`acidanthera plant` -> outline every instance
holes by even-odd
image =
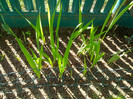
[[[59,53],[59,39],[58,32],[61,18],[62,6],[63,5],[61,5],[59,13],[57,22],[56,35],[56,42],[55,40],[53,30],[53,25],[55,16],[55,12],[58,5],[59,5],[60,1],[59,1],[56,6],[55,10],[51,16],[51,14],[49,8],[49,4],[48,7],[48,18],[50,34],[50,45],[52,53],[53,59],[53,60],[45,53],[43,51],[43,47],[45,43],[45,39],[43,31],[41,21],[41,19],[40,12],[37,18],[36,26],[35,26],[26,18],[16,9],[16,10],[32,27],[35,31],[36,33],[36,37],[37,49],[39,53],[39,57],[34,53],[33,49],[30,49],[32,53],[32,55],[31,56],[21,40],[19,39],[6,23],[4,20],[3,15],[2,17],[4,24],[2,25],[4,30],[8,32],[6,33],[13,35],[16,39],[22,51],[31,67],[38,77],[39,78],[41,77],[42,61],[46,61],[47,62],[53,67],[54,67],[54,63],[57,61],[60,73],[59,76],[62,77],[63,73],[64,72],[66,67],[67,67],[68,61],[69,52],[72,44],[75,38],[79,36],[90,24],[92,22],[90,22],[83,27],[79,29],[78,29],[82,24],[82,23],[77,26],[72,33],[69,41],[67,45],[67,47],[63,56]],[[40,39],[43,42],[40,47],[40,42],[39,44]]]
[[[50,11],[49,4],[48,7],[48,17],[50,36],[50,45],[52,53],[53,59],[52,59],[43,51],[44,49],[43,47],[46,41],[45,42],[45,37],[43,32],[40,12],[39,15],[38,14],[36,25],[34,25],[26,18],[16,9],[16,10],[32,27],[35,30],[36,34],[37,51],[39,52],[39,56],[36,55],[33,49],[30,49],[32,54],[31,56],[30,54],[26,48],[23,43],[15,34],[6,23],[4,20],[3,16],[1,16],[4,24],[2,26],[5,31],[9,34],[13,35],[16,39],[21,49],[29,64],[33,70],[36,74],[39,79],[41,76],[42,64],[43,60],[44,62],[48,62],[53,68],[55,64],[56,61],[58,64],[59,70],[60,72],[59,77],[61,78],[66,68],[69,63],[68,59],[70,50],[74,40],[80,35],[81,35],[84,30],[89,29],[90,29],[90,38],[85,39],[82,35],[83,43],[79,49],[78,54],[82,54],[85,56],[87,54],[91,55],[90,56],[90,60],[92,63],[91,67],[93,67],[100,59],[104,54],[103,52],[101,55],[100,50],[100,45],[102,41],[107,33],[117,21],[127,10],[132,4],[130,4],[119,13],[118,13],[120,9],[122,6],[117,10],[116,14],[112,20],[107,30],[104,30],[105,27],[110,17],[114,6],[113,6],[106,19],[103,25],[100,33],[96,35],[95,34],[97,30],[98,29],[93,26],[93,20],[92,20],[88,23],[85,26],[82,22],[82,14],[80,9],[79,12],[79,22],[80,22],[71,34],[70,38],[67,45],[64,55],[61,55],[59,52],[59,37],[58,32],[60,24],[62,11],[62,4],[60,4],[60,0],[59,0],[56,6],[55,11],[51,13]],[[57,7],[59,4],[61,5],[57,21],[56,34],[56,39],[55,41],[53,27],[55,16],[55,14]],[[86,58],[84,57],[84,75],[86,74],[87,70]],[[100,37],[104,34],[103,38],[101,40]],[[42,43],[40,45],[40,41],[41,39]],[[89,27],[90,26],[92,27]]]
[[[37,49],[39,53],[39,57],[37,57],[32,49],[30,49],[32,53],[32,55],[30,55],[28,51],[24,45],[22,41],[23,40],[20,40],[10,28],[6,23],[4,20],[3,16],[1,16],[4,23],[5,24],[2,24],[3,29],[9,34],[13,35],[16,39],[21,49],[29,64],[38,77],[38,78],[42,77],[40,76],[41,72],[40,74],[42,67],[42,61],[46,61],[50,63],[52,66],[52,62],[49,56],[43,52],[43,46],[45,43],[45,38],[43,34],[41,22],[40,12],[37,18],[36,26],[33,25],[29,20],[24,17],[27,21],[32,27],[36,32],[36,37]],[[43,42],[43,45],[42,43],[40,47],[39,45],[39,40],[40,38]],[[45,58],[45,59],[43,58],[44,56]],[[21,13],[20,14],[21,16]]]
[[[91,26],[90,29],[90,33],[88,38],[85,38],[83,34],[81,35],[82,43],[78,51],[78,55],[81,55],[81,53],[84,57],[84,68],[83,75],[85,76],[86,73],[88,69],[87,68],[86,60],[86,56],[89,56],[90,60],[91,64],[92,62],[91,66],[88,67],[91,68],[95,66],[99,60],[103,57],[105,53],[100,53],[100,46],[102,42],[102,41],[105,37],[108,32],[121,17],[133,4],[133,3],[131,3],[120,12],[121,8],[125,2],[127,0],[124,0],[116,12],[112,20],[106,30],[105,28],[107,25],[112,13],[114,7],[117,1],[115,2],[105,20],[101,29],[100,33],[98,34],[96,34],[97,30],[98,29],[93,26],[93,21]],[[79,9],[79,23],[82,23],[82,19],[81,6]],[[109,63],[113,61],[111,60],[115,58],[120,58],[118,57],[112,56],[114,57],[110,59]],[[103,36],[101,40],[101,38],[102,34]],[[79,27],[82,28],[82,27],[83,26]]]
[[[58,76],[62,77],[63,73],[65,70],[67,66],[68,63],[69,65],[68,58],[69,54],[71,46],[72,46],[74,39],[75,39],[85,30],[86,30],[91,23],[92,21],[85,25],[84,27],[80,28],[79,28],[82,24],[81,22],[74,30],[71,34],[70,38],[67,45],[65,52],[63,56],[58,52],[59,46],[59,38],[58,34],[59,26],[61,18],[62,5],[61,5],[59,14],[57,22],[56,35],[56,39],[57,41],[55,41],[53,31],[53,25],[55,14],[55,10],[51,16],[51,14],[49,9],[49,5],[48,8],[48,19],[49,25],[50,35],[51,47],[52,53],[54,60],[54,62],[57,61],[60,73],[60,75]],[[56,44],[54,43],[56,42]]]

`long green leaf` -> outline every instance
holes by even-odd
[[[6,23],[4,20],[4,17],[3,19],[4,25],[2,26],[6,27],[6,29],[4,28],[6,32],[7,32],[13,35],[16,39],[22,51],[28,62],[32,68],[34,72],[35,72],[38,77],[39,79],[40,77],[40,70],[39,70],[37,65],[36,67],[36,65],[33,58],[31,56],[28,51],[25,47],[21,41],[10,28]],[[7,30],[7,28],[8,28],[8,29]]]
[[[130,4],[120,12],[117,16],[113,18],[112,22],[109,28],[113,28],[112,27],[120,18],[132,5],[133,7],[133,2]]]
[[[34,30],[36,30],[36,27],[25,17],[15,8],[15,9],[26,21],[31,25]]]
[[[30,49],[32,53],[33,58],[36,62],[37,64],[39,63],[35,60],[37,60],[37,57],[33,50],[30,48]]]
[[[16,39],[20,47],[28,62],[32,68],[35,73],[37,74],[38,78],[40,78],[40,69],[38,69],[34,61],[33,60],[33,59],[25,47],[17,37],[16,38]]]
[[[84,56],[84,67],[83,76],[85,76],[87,71],[87,67],[86,58]]]
[[[2,24],[3,29],[9,34],[10,34],[14,36],[14,33],[6,23],[3,16],[0,14],[3,22],[5,24]]]
[[[108,62],[108,64],[109,64],[113,62],[114,62],[120,58],[119,53],[120,55],[121,51],[119,51],[111,57]]]
[[[38,50],[39,48],[39,40],[41,35],[40,34],[40,29],[39,31],[40,26],[39,25],[39,20],[40,22],[39,17],[41,15],[38,15],[36,23],[36,40]]]
[[[53,68],[53,63],[51,59],[46,53],[42,52],[40,52],[46,59],[47,62],[50,63],[50,64]]]
[[[43,45],[41,45],[41,49],[39,53],[40,53],[39,60],[38,68],[41,70],[42,68],[42,62],[43,54],[40,52],[43,52]]]
[[[79,24],[82,23],[82,16],[81,5],[79,1],[79,3]],[[78,28],[81,29],[83,24]]]
[[[62,3],[61,5],[60,12],[59,13],[57,22],[56,35],[57,45],[56,49],[56,53],[58,53],[59,45],[59,37],[58,33],[60,24],[62,11]]]
[[[48,9],[48,18],[49,26],[50,34],[50,38],[51,46],[50,44],[52,52],[52,54],[55,62],[56,57],[55,54],[55,47],[54,42],[53,29],[53,24],[54,18],[51,18],[51,15],[49,5],[47,3]]]
[[[89,48],[92,50],[89,50],[91,57],[90,56],[90,61],[92,61],[94,57],[95,53],[95,49],[94,51],[95,47],[95,45],[92,45],[92,48]]]
[[[102,28],[100,32],[100,35],[102,33],[108,22],[113,10],[115,5],[116,5],[117,0],[116,0],[114,4],[109,12],[109,13],[106,18],[102,26]]]
[[[60,72],[61,73],[63,73],[65,69],[68,62],[68,58],[70,50],[72,44],[74,39],[80,35],[86,28],[87,30],[87,28],[91,23],[93,20],[91,21],[85,25],[85,26],[78,30],[73,32],[71,36],[67,45],[67,47],[65,51],[64,58],[63,56],[62,64],[61,68],[62,68]],[[79,26],[80,26],[79,24],[76,28]],[[60,73],[60,75],[61,75],[61,74]]]

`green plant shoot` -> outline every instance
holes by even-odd
[[[40,72],[42,68],[42,62],[44,59],[43,60],[43,56],[46,58],[45,61],[49,62],[53,67],[50,57],[47,56],[43,51],[43,46],[45,43],[45,38],[43,34],[41,21],[40,12],[37,18],[36,26],[35,26],[26,18],[16,9],[16,10],[21,16],[25,18],[25,19],[32,27],[36,32],[36,36],[37,48],[39,53],[39,57],[36,57],[36,56],[33,50],[31,48],[32,55],[33,56],[31,56],[26,48],[21,41],[10,28],[6,23],[4,20],[3,16],[2,15],[2,19],[4,23],[2,26],[5,31],[9,34],[13,35],[16,39],[20,47],[28,62],[32,68],[35,73],[37,74],[38,78],[42,77],[40,75],[41,73]],[[43,42],[43,45],[42,43],[40,48],[39,44],[39,40],[40,38]]]
[[[133,3],[131,3],[120,12],[120,10],[123,5],[125,1],[126,0],[124,0],[116,12],[112,20],[107,29],[106,31],[105,28],[106,27],[110,17],[111,17],[112,12],[115,5],[117,1],[115,2],[106,18],[101,29],[100,33],[96,35],[97,30],[98,29],[94,27],[93,24],[92,22],[92,24],[90,28],[91,28],[90,31],[89,38],[86,38],[86,40],[82,34],[81,37],[81,38],[83,42],[80,47],[78,51],[79,56],[80,55],[82,54],[84,57],[86,54],[86,57],[89,53],[90,62],[91,60],[92,64],[90,68],[91,68],[103,57],[105,53],[100,53],[100,46],[102,41],[105,37],[108,32],[121,17],[128,9],[129,8],[133,5]],[[79,23],[83,22],[82,21],[82,14],[80,8],[79,10]],[[113,61],[114,61],[115,58],[116,60],[120,57],[118,56],[117,55],[117,54],[109,60],[109,63]],[[84,68],[86,68],[86,62],[84,59],[85,64],[84,62]],[[84,71],[83,73],[85,76],[86,71]],[[101,38],[102,34],[103,36],[101,40]]]
[[[110,64],[117,61],[117,60],[126,54],[132,51],[133,49],[133,48],[128,49],[130,50],[124,51],[126,50],[120,51],[119,51],[115,54],[108,60],[108,64]]]

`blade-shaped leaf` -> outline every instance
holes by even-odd
[[[84,68],[83,75],[84,77],[87,71],[87,69],[86,58],[84,56]]]
[[[40,71],[37,67],[34,61],[33,60],[33,59],[25,47],[17,37],[16,38],[16,39],[21,49],[27,60],[30,65],[35,73],[37,74],[38,78],[40,78]]]

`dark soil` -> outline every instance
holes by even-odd
[[[80,39],[76,39],[72,46],[69,57],[70,65],[66,70],[64,74],[62,79],[59,78],[59,70],[57,65],[54,65],[54,69],[43,63],[42,78],[38,79],[32,70],[26,59],[23,54],[18,44],[13,36],[8,34],[2,29],[0,31],[0,69],[0,99],[4,99],[6,98],[13,99],[17,98],[28,99],[45,99],[49,98],[52,99],[65,98],[69,99],[70,98],[81,99],[90,98],[95,99],[102,98],[109,99],[113,95],[119,96],[123,96],[128,99],[132,99],[130,98],[133,97],[133,52],[128,53],[115,62],[107,65],[108,60],[110,59],[112,54],[123,49],[127,50],[133,46],[133,41],[128,45],[128,40],[124,37],[125,35],[129,37],[133,34],[133,29],[125,28],[121,27],[117,27],[115,30],[113,29],[108,33],[101,46],[101,51],[106,53],[103,58],[103,60],[99,61],[95,67],[88,70],[85,81],[81,76],[83,72],[83,63],[84,61],[82,56],[77,56],[77,50],[75,43],[77,46]],[[24,41],[24,37],[22,33],[23,32],[29,31],[33,34],[30,37],[30,41],[36,46],[35,33],[33,29],[29,28],[24,29],[18,28],[12,29],[16,34],[24,43],[27,49],[33,48],[30,43]],[[68,44],[68,39],[72,33],[73,29],[69,28],[61,28],[59,32],[60,39],[62,40],[60,43],[60,50],[63,54],[65,51],[65,47],[63,44]],[[48,28],[44,28],[45,35],[46,39],[46,44],[44,47],[44,51],[52,58],[50,50],[50,46],[49,33]],[[90,67],[89,59],[87,59],[87,66]],[[83,32],[88,36],[88,31]],[[27,34],[26,37],[29,37]]]

